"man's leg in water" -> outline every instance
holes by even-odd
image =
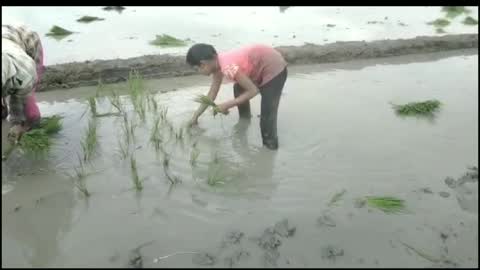
[[[237,106],[238,108],[240,118],[251,118],[250,102],[248,101],[246,101],[246,102],[242,104]],[[244,90],[241,87],[238,83],[235,83],[233,87],[234,89],[234,97],[236,98],[242,94]]]
[[[283,71],[269,82],[260,88],[260,93],[262,97],[261,104],[261,114],[260,125],[262,137],[263,145],[272,150],[278,149],[277,122],[277,117],[279,104],[281,95],[287,76],[287,70],[286,67]]]

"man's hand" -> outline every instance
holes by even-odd
[[[28,127],[23,125],[13,125],[15,126],[11,127],[9,132],[8,137],[10,140],[16,144],[24,133],[27,131],[28,131]]]
[[[197,117],[193,117],[189,122],[188,124],[190,127],[197,126],[198,124],[198,119]]]
[[[222,103],[217,105],[218,109],[221,113],[226,114],[224,115],[228,114],[228,109],[229,111],[230,105],[226,102]]]

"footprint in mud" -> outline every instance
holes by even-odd
[[[478,212],[478,167],[470,167],[466,173],[462,176],[456,180],[451,177],[447,177],[444,181],[446,185],[454,191],[458,202],[460,207],[467,212],[476,213]]]
[[[225,265],[229,267],[233,267],[237,265],[240,261],[248,259],[250,257],[250,253],[248,251],[242,250],[236,250],[232,255],[225,257]]]
[[[213,254],[207,253],[199,253],[201,254],[197,254],[192,258],[192,262],[195,264],[203,266],[210,266],[215,264],[216,262],[216,258]]]
[[[340,248],[336,247],[332,245],[327,245],[321,249],[321,257],[324,259],[326,259],[334,261],[339,257],[344,255],[344,250]]]
[[[244,235],[244,233],[240,231],[232,231],[228,233],[227,234],[222,242],[222,248],[224,248],[232,245],[239,244]]]
[[[317,219],[317,224],[322,227],[326,227],[324,226],[331,227],[335,227],[336,225],[336,223],[328,213],[323,213],[322,216]]]

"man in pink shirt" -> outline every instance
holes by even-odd
[[[262,97],[261,104],[261,118],[260,123],[263,145],[275,151],[278,147],[277,124],[277,115],[280,98],[287,76],[287,64],[281,54],[273,48],[265,45],[253,45],[218,54],[212,45],[206,44],[195,44],[189,50],[187,54],[186,60],[188,64],[197,68],[200,73],[207,76],[212,75],[213,80],[208,95],[214,101],[224,78],[228,81],[234,82],[234,99],[218,104],[219,109],[225,113],[234,106],[238,107],[240,117],[250,118],[251,116],[249,100],[260,93]],[[194,114],[191,121],[192,125],[198,124],[198,119],[208,106],[202,104]]]

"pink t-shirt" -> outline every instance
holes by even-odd
[[[226,52],[218,54],[218,60],[221,71],[226,79],[229,81],[236,81],[236,75],[239,70],[247,76],[259,87],[263,86],[284,70],[287,65],[287,63],[279,52],[270,46],[262,45],[252,45],[236,49]]]

